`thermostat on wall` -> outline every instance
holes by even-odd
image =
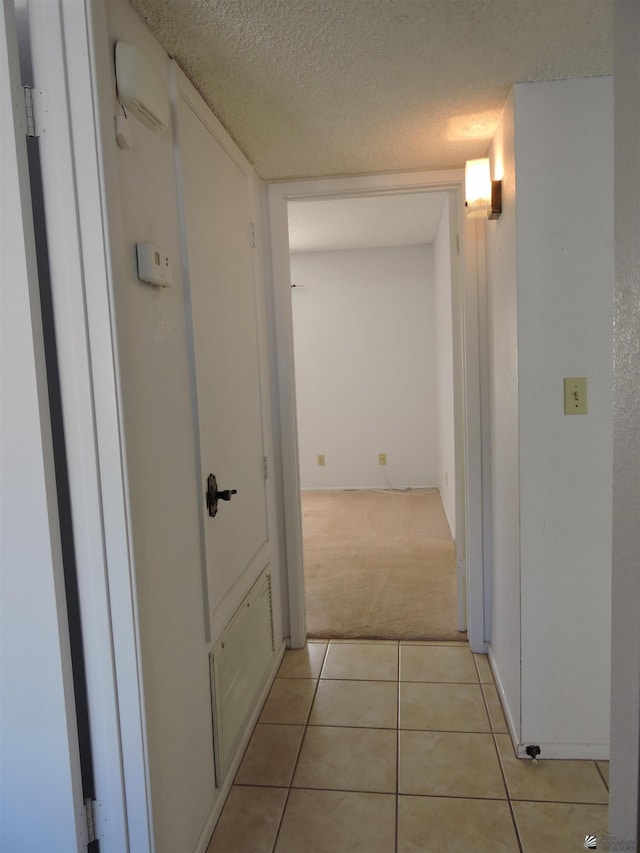
[[[149,242],[144,242],[136,244],[138,274],[140,280],[146,282],[162,287],[168,287],[172,282],[171,266],[169,256],[161,249],[157,246]]]

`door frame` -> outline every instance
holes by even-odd
[[[303,553],[293,339],[287,205],[290,200],[316,200],[345,197],[360,197],[432,191],[447,191],[458,201],[450,207],[453,242],[459,234],[459,254],[452,251],[452,284],[454,323],[454,394],[456,441],[456,558],[459,588],[458,627],[464,627],[465,618],[471,651],[483,653],[487,651],[488,621],[485,616],[485,605],[490,599],[489,578],[484,565],[481,405],[481,314],[482,300],[479,258],[482,242],[478,224],[463,217],[464,170],[399,173],[343,178],[324,178],[267,184],[265,197],[271,240],[271,269],[267,271],[271,287],[272,340],[277,378],[281,460],[280,498],[284,520],[284,539],[290,642],[292,647],[301,648],[306,642]]]
[[[0,494],[0,642],[3,650],[0,671],[0,848],[23,851],[45,834],[51,849],[78,851],[87,840],[78,731],[59,510],[58,487],[47,371],[50,364],[44,341],[41,284],[45,274],[41,265],[42,233],[34,224],[33,179],[29,159],[16,18],[13,0],[2,0],[0,7],[0,95],[3,117],[0,139],[2,194],[0,199],[2,291],[0,295],[2,382],[0,388],[1,427],[0,435],[2,478]]]
[[[128,480],[121,406],[121,382],[116,333],[111,321],[114,314],[112,279],[122,273],[118,266],[125,254],[117,203],[117,172],[112,146],[112,50],[108,37],[105,0],[60,0],[50,3],[33,3],[26,7],[34,86],[39,95],[35,129],[40,138],[45,215],[49,240],[51,284],[76,557],[96,793],[94,812],[96,837],[108,849],[148,853],[154,848],[148,768],[144,701],[128,490]]]

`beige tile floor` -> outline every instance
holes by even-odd
[[[486,657],[472,654],[465,644],[335,641],[309,643],[306,649],[287,652],[245,754],[207,853],[470,853],[569,853],[584,850],[585,836],[607,830],[607,762],[542,760],[536,764],[515,758],[497,692]]]

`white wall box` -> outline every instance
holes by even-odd
[[[115,46],[115,63],[118,97],[122,105],[131,111],[150,129],[156,131],[164,129],[169,124],[169,101],[166,80],[141,48],[135,45],[119,40]]]
[[[172,273],[169,255],[161,248],[149,242],[144,242],[136,244],[136,250],[138,273],[138,278],[142,281],[161,287],[168,287],[172,281]]]

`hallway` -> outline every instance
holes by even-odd
[[[287,651],[250,742],[207,853],[428,853],[469,853],[568,853],[584,849],[587,834],[601,838],[607,826],[608,762],[516,760],[487,660],[458,643],[336,641],[310,642],[305,650]]]

